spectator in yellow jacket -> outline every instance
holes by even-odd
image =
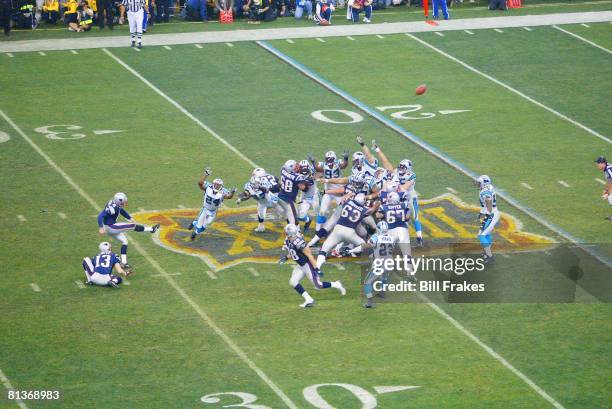
[[[44,0],[43,7],[42,19],[50,24],[55,25],[59,17],[59,0]]]

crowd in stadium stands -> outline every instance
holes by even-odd
[[[145,0],[145,14],[144,31],[155,23],[169,22],[170,18],[176,16],[189,21],[198,21],[219,20],[226,23],[240,18],[256,24],[282,17],[313,20],[318,24],[326,25],[330,23],[332,11],[339,9],[346,10],[346,18],[358,23],[362,17],[364,22],[369,23],[372,11],[394,6],[413,6],[422,7],[422,0]],[[14,28],[34,29],[43,24],[51,26],[63,22],[69,30],[76,32],[89,31],[96,24],[101,30],[106,26],[113,30],[114,24],[126,24],[125,9],[120,0],[10,0],[12,9],[11,20]],[[344,18],[344,11],[340,13],[334,18]]]

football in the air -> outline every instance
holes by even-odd
[[[427,88],[425,84],[422,84],[417,87],[415,91],[416,93],[416,95],[421,95],[425,93],[427,89]]]

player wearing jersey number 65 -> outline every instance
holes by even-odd
[[[135,46],[137,41],[138,48],[142,48],[142,36],[143,28],[144,10],[145,0],[122,0],[122,5],[126,8],[127,12],[130,31],[131,39],[131,47]]]

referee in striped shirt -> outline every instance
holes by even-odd
[[[602,194],[602,199],[607,200],[610,206],[612,206],[612,164],[608,163],[605,157],[601,156],[594,160],[599,170],[603,171],[604,175],[606,179],[606,186]],[[605,218],[608,220],[612,220],[612,215]]]
[[[138,49],[142,48],[142,36],[143,28],[144,8],[145,0],[122,0],[122,5],[126,8],[127,12],[128,19],[131,37],[131,46],[134,47],[137,43]]]

